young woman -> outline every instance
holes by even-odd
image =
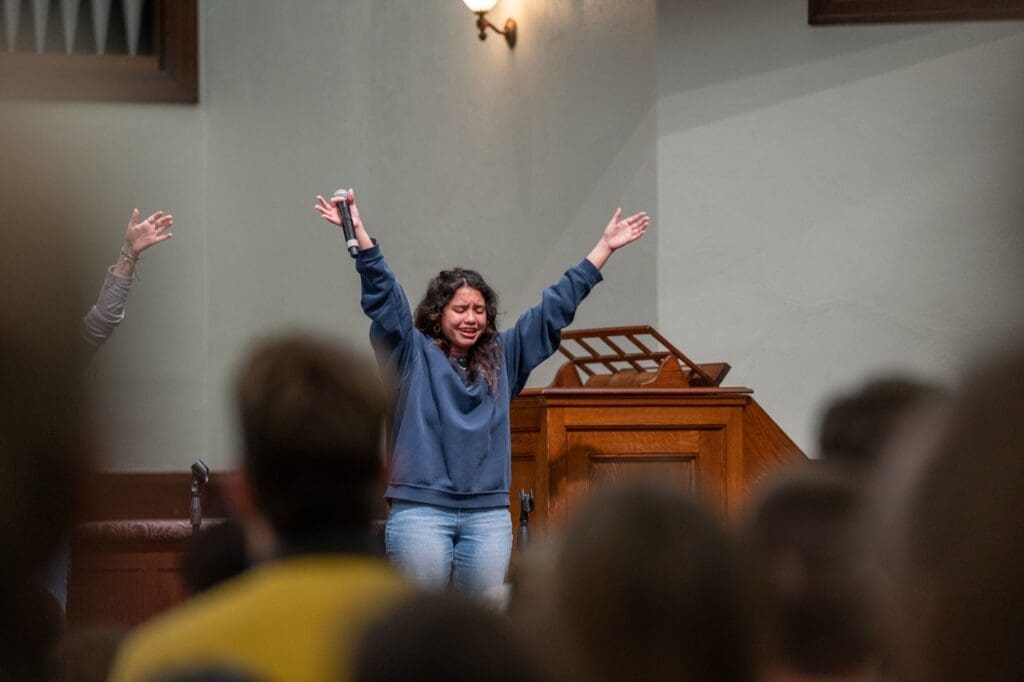
[[[651,220],[643,211],[624,219],[618,209],[588,257],[568,270],[557,283],[544,291],[541,303],[525,312],[511,329],[497,332],[497,295],[477,272],[461,268],[443,271],[430,282],[425,295],[413,314],[401,286],[384,260],[379,245],[367,234],[350,189],[351,211],[359,248],[355,266],[362,279],[362,308],[371,319],[370,338],[376,352],[395,380],[396,406],[392,437],[393,452],[386,496],[392,506],[385,533],[387,555],[414,580],[429,587],[444,587],[450,581],[455,588],[480,593],[503,584],[511,552],[512,530],[509,501],[511,449],[509,409],[511,399],[523,388],[531,371],[558,349],[561,330],[572,322],[577,306],[602,278],[599,271],[614,251],[642,237]],[[340,225],[338,198],[328,201],[317,195],[316,209],[326,221]]]

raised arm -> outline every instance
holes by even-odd
[[[348,192],[354,230],[356,238],[359,243],[359,249],[363,251],[373,248],[374,243],[366,231],[361,219],[360,214],[355,202],[355,196],[351,187]],[[342,222],[338,206],[344,199],[335,196],[329,201],[317,194],[317,202],[314,206],[323,219],[341,228]]]
[[[95,304],[89,310],[82,320],[82,335],[90,346],[97,348],[107,340],[124,317],[124,306],[133,280],[135,269],[143,251],[172,237],[172,233],[168,231],[173,224],[173,217],[160,210],[142,222],[138,221],[139,211],[135,208],[132,213],[115,263],[108,269],[108,273]]]
[[[391,353],[397,353],[399,366],[403,366],[408,337],[414,329],[410,308],[402,287],[384,260],[379,247],[369,236],[362,221],[353,190],[349,188],[350,206],[355,234],[360,251],[356,259],[356,268],[360,275],[362,288],[361,303],[363,310],[372,321],[370,333],[371,341],[376,348]],[[313,207],[326,221],[340,227],[341,219],[338,205],[343,199],[334,196],[330,201],[317,194],[317,202]]]
[[[125,234],[121,248],[112,270],[113,274],[128,278],[132,277],[136,265],[144,251],[155,245],[172,238],[173,234],[168,231],[173,225],[173,216],[162,211],[157,211],[142,222],[138,222],[139,211],[136,207],[132,213]]]
[[[506,362],[513,396],[521,390],[533,369],[556,351],[560,342],[560,331],[572,323],[578,306],[594,286],[602,280],[600,270],[614,251],[642,237],[651,220],[643,211],[622,220],[620,207],[615,213],[595,247],[581,263],[567,270],[558,283],[544,290],[540,304],[525,312],[512,328],[502,333]]]
[[[588,259],[584,259],[581,263],[567,270],[557,283],[544,289],[540,303],[523,313],[513,327],[501,333],[504,356],[513,398],[524,387],[531,371],[556,351],[560,342],[560,332],[573,321],[578,306],[594,286],[602,280],[602,275]]]

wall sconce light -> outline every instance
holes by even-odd
[[[497,33],[504,36],[510,48],[514,47],[516,43],[517,33],[517,25],[513,18],[509,18],[505,23],[504,30],[499,29],[487,19],[485,15],[495,6],[497,0],[463,0],[465,5],[472,11],[478,15],[477,24],[480,40],[485,40],[487,36],[486,29],[489,28],[493,30]]]

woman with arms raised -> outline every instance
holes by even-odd
[[[459,267],[443,271],[429,283],[426,293],[414,313],[375,241],[368,235],[349,189],[350,210],[359,248],[355,263],[362,280],[362,308],[371,319],[370,340],[395,380],[396,406],[392,435],[393,452],[386,494],[391,509],[385,532],[386,553],[409,577],[426,586],[440,588],[451,582],[454,588],[481,593],[503,584],[511,552],[512,528],[509,504],[511,473],[510,401],[524,387],[531,371],[559,348],[561,330],[572,322],[577,306],[601,279],[600,269],[614,251],[642,237],[651,220],[643,211],[624,219],[618,209],[590,254],[544,291],[541,303],[525,312],[511,329],[497,332],[497,295],[477,272]],[[341,226],[337,196],[329,201],[319,195],[315,209],[329,222]]]

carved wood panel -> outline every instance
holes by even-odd
[[[708,428],[675,427],[652,429],[623,427],[568,431],[567,438],[569,485],[571,495],[569,514],[599,487],[639,478],[646,478],[670,483],[691,492],[710,506],[724,513],[724,501],[727,497],[727,468],[722,426]]]
[[[711,508],[725,516],[741,503],[743,468],[742,460],[743,436],[742,406],[712,407],[696,406],[684,411],[675,408],[652,405],[647,407],[629,406],[565,409],[564,446],[566,465],[566,513],[571,514],[596,487],[630,478],[651,476],[691,491]]]
[[[813,25],[867,23],[886,23],[1013,19],[1024,19],[1024,0],[809,0],[809,23]]]

